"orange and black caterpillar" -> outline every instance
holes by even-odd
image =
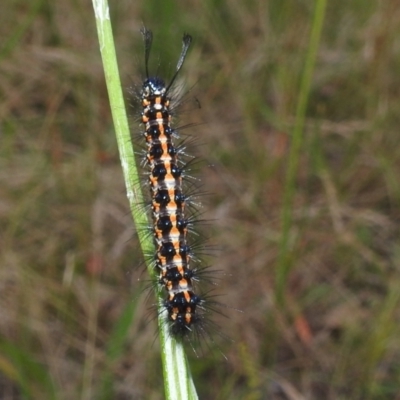
[[[146,141],[146,154],[145,163],[149,170],[149,180],[153,226],[152,230],[156,247],[156,251],[154,263],[158,276],[158,281],[165,289],[167,294],[164,304],[167,311],[171,334],[180,337],[185,337],[192,329],[194,325],[201,326],[203,318],[202,311],[204,302],[203,298],[195,294],[193,284],[196,279],[196,268],[191,268],[190,264],[193,259],[192,249],[188,241],[188,228],[191,224],[191,218],[186,215],[188,197],[184,195],[183,178],[183,163],[178,161],[178,157],[183,151],[180,147],[176,147],[172,139],[178,137],[176,130],[171,126],[172,119],[173,89],[173,84],[183,64],[192,40],[190,35],[184,33],[182,50],[173,77],[167,86],[161,77],[149,76],[148,63],[153,37],[151,30],[144,28],[141,31],[144,40],[146,77],[138,94],[142,109],[141,114],[141,121],[144,126],[143,135]]]

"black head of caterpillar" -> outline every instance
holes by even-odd
[[[170,100],[169,93],[182,67],[192,40],[191,36],[185,33],[182,40],[183,44],[181,54],[178,61],[175,72],[167,87],[164,80],[157,76],[149,77],[148,64],[153,38],[152,31],[142,27],[141,32],[143,36],[145,48],[145,64],[146,78],[142,86],[140,93],[140,97],[142,101],[142,106],[151,105],[154,107],[153,112],[159,111],[165,115],[165,117],[171,119]]]
[[[204,330],[205,320],[204,298],[195,293],[194,284],[198,279],[200,268],[192,267],[196,260],[189,242],[188,235],[193,222],[193,216],[188,213],[188,199],[184,183],[185,177],[184,173],[185,165],[178,159],[182,152],[181,147],[175,146],[173,139],[177,137],[176,131],[172,126],[172,109],[171,104],[177,104],[171,89],[182,67],[192,40],[191,35],[183,34],[183,44],[174,75],[168,84],[159,77],[149,76],[148,63],[153,37],[151,30],[144,28],[140,31],[143,35],[145,50],[145,63],[146,77],[138,94],[141,106],[141,122],[144,126],[143,136],[146,142],[145,163],[149,172],[148,181],[150,188],[152,218],[153,222],[152,229],[156,250],[154,257],[154,264],[157,275],[157,282],[164,287],[167,295],[163,303],[168,315],[168,321],[172,335],[179,338],[184,338],[192,331],[197,329],[197,335],[201,335]]]

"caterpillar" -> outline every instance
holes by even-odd
[[[142,27],[141,31],[144,41],[145,63],[146,77],[139,91],[138,96],[141,107],[141,122],[144,128],[143,133],[146,144],[146,152],[144,163],[149,171],[148,182],[150,189],[152,220],[152,232],[156,249],[154,264],[158,277],[158,283],[165,288],[166,297],[163,303],[168,315],[168,321],[171,334],[176,337],[183,338],[193,331],[193,327],[202,327],[204,315],[204,298],[195,293],[194,284],[198,277],[198,269],[191,266],[194,261],[193,250],[189,243],[188,233],[192,224],[192,217],[187,211],[188,196],[184,193],[185,185],[184,162],[178,158],[184,153],[183,146],[176,146],[173,140],[178,138],[177,129],[172,127],[173,111],[176,104],[174,85],[176,79],[183,65],[192,40],[191,35],[184,33],[182,41],[182,49],[173,76],[167,85],[161,77],[149,75],[149,60],[153,37],[152,31]]]

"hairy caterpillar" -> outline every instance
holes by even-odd
[[[146,153],[144,162],[149,170],[148,182],[150,190],[152,217],[152,231],[156,248],[154,259],[154,264],[158,277],[158,283],[164,287],[166,292],[164,306],[167,311],[171,334],[181,338],[186,337],[196,326],[203,333],[204,319],[204,298],[195,293],[194,283],[198,277],[200,268],[193,267],[195,260],[189,238],[189,228],[193,223],[193,217],[188,210],[187,204],[189,196],[185,193],[185,164],[179,158],[184,152],[183,147],[174,145],[174,140],[178,138],[177,130],[173,126],[173,107],[179,102],[175,97],[174,83],[182,67],[192,40],[191,35],[183,34],[182,48],[175,72],[168,84],[158,76],[150,76],[148,64],[153,38],[151,30],[144,28],[141,31],[144,40],[145,54],[145,66],[146,78],[137,94],[141,108],[141,122],[144,128],[143,135],[146,142]]]

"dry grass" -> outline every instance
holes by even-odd
[[[194,130],[203,144],[198,150],[212,167],[204,167],[203,188],[210,194],[206,200],[207,218],[216,222],[206,227],[219,250],[212,264],[227,274],[220,287],[221,301],[244,311],[225,310],[229,318],[220,319],[221,331],[231,336],[235,343],[215,337],[228,362],[214,351],[190,362],[201,399],[396,399],[400,372],[400,290],[399,203],[400,149],[398,135],[400,100],[400,9],[398,0],[375,3],[337,1],[329,6],[315,69],[297,178],[290,239],[290,268],[283,307],[276,305],[274,279],[281,234],[281,211],[287,161],[299,87],[313,11],[311,2],[279,1],[264,2],[232,0],[224,2],[146,2],[141,8],[132,1],[120,0],[111,6],[119,62],[127,87],[138,74],[143,61],[139,31],[142,21],[156,33],[155,50],[166,67],[176,59],[184,29],[196,38],[183,74],[202,104],[199,118],[207,123]],[[3,6],[0,18],[0,227],[0,398],[5,399],[163,399],[160,359],[151,312],[137,280],[146,281],[125,196],[90,4],[74,2],[15,1]],[[115,337],[113,330],[127,306],[135,314],[120,357],[111,362],[109,350]]]

